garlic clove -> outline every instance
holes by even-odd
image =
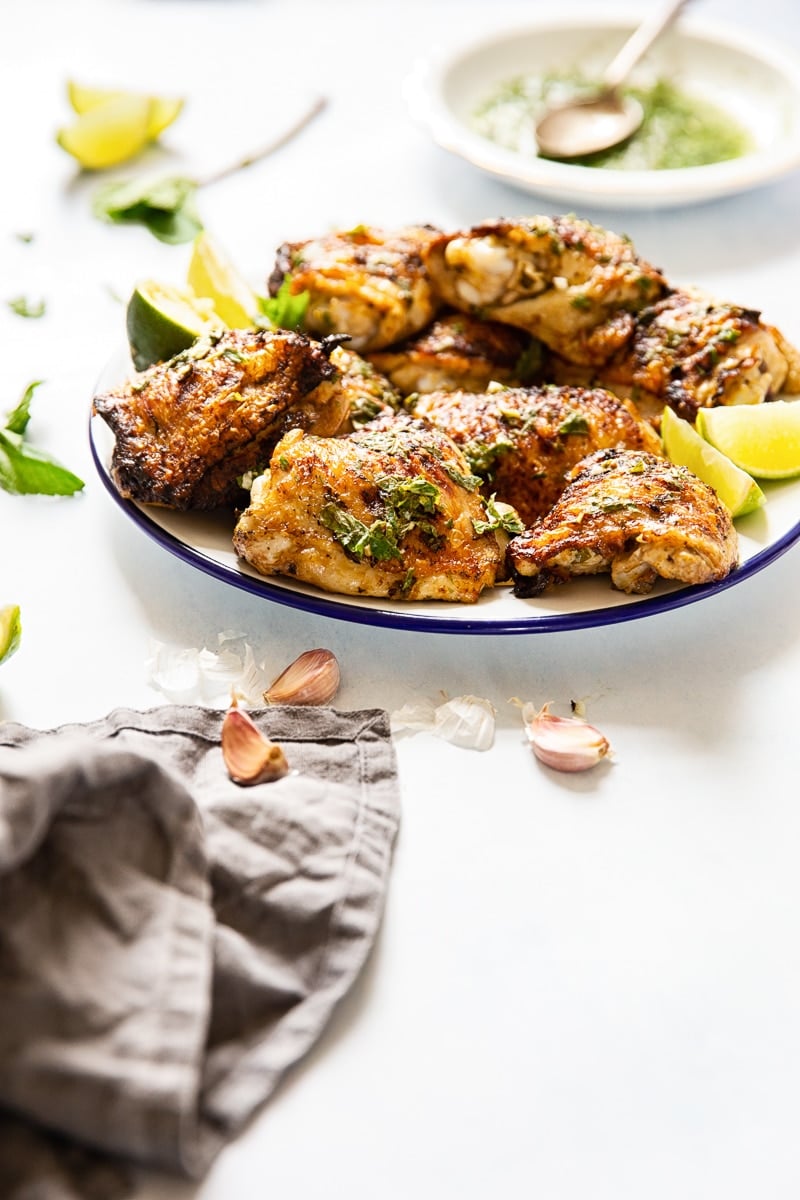
[[[337,693],[340,683],[340,668],[335,655],[327,649],[313,649],[303,653],[279,675],[264,693],[264,700],[269,704],[302,705],[324,705],[329,703]]]
[[[535,755],[541,762],[555,770],[572,773],[590,769],[611,753],[611,745],[601,732],[587,722],[575,717],[559,717],[549,712],[549,704],[545,704],[537,713],[531,704],[523,707],[523,720]]]
[[[245,786],[273,781],[286,775],[290,769],[282,748],[268,739],[257,727],[247,713],[237,707],[235,703],[228,710],[222,723],[221,742],[222,754],[229,774],[234,783]]]

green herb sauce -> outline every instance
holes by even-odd
[[[648,87],[631,87],[624,90],[642,104],[645,116],[642,126],[627,142],[610,150],[571,161],[579,165],[625,170],[664,170],[706,165],[740,157],[752,149],[751,138],[745,129],[729,115],[711,103],[688,95],[669,82],[661,80]],[[519,76],[500,85],[474,112],[472,123],[477,132],[500,146],[530,156],[538,155],[533,124],[548,106],[597,93],[598,84],[576,74],[541,76]]]

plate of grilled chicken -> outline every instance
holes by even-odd
[[[768,484],[766,506],[734,523],[712,487],[665,457],[658,428],[665,405],[691,421],[702,407],[800,397],[800,353],[756,311],[674,284],[639,255],[629,239],[574,216],[488,220],[458,232],[417,225],[391,230],[361,226],[279,246],[269,284],[307,298],[301,329],[259,328],[213,331],[170,360],[136,373],[128,361],[114,360],[101,378],[92,404],[91,443],[100,477],[125,514],[169,552],[221,580],[276,602],[359,623],[451,633],[533,633],[595,626],[652,615],[714,595],[765,567],[800,537],[800,481]]]

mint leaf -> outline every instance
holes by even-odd
[[[110,223],[144,225],[158,239],[171,245],[191,242],[204,227],[196,209],[197,182],[189,178],[176,176],[152,180],[129,180],[112,182],[99,189],[94,198],[93,211],[95,216]]]
[[[34,303],[30,301],[24,296],[20,296],[8,301],[8,306],[15,314],[25,318],[39,318],[43,316],[46,309],[46,305],[43,299]]]
[[[13,494],[71,495],[85,486],[83,481],[58,463],[48,455],[24,444],[21,437],[7,431],[0,431],[0,487]]]
[[[17,406],[7,414],[5,425],[5,431],[21,435],[25,433],[30,416],[30,404],[35,391],[44,381],[38,380],[29,384]]]
[[[259,306],[262,313],[274,328],[296,330],[301,328],[311,295],[306,290],[295,295],[291,291],[291,276],[287,274],[284,278],[277,293],[274,297],[258,297]]]

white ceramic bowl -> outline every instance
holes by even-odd
[[[500,179],[546,198],[576,205],[584,201],[602,207],[669,207],[711,199],[773,181],[800,166],[800,60],[751,34],[684,18],[658,41],[638,70],[640,77],[668,77],[687,93],[708,100],[725,110],[750,133],[754,149],[740,158],[707,166],[655,171],[635,171],[594,168],[551,161],[502,148],[476,132],[471,123],[476,107],[500,84],[522,73],[578,70],[585,75],[599,74],[637,23],[634,14],[571,13],[561,18],[548,18],[418,63],[407,85],[413,114],[423,122],[439,145]]]

